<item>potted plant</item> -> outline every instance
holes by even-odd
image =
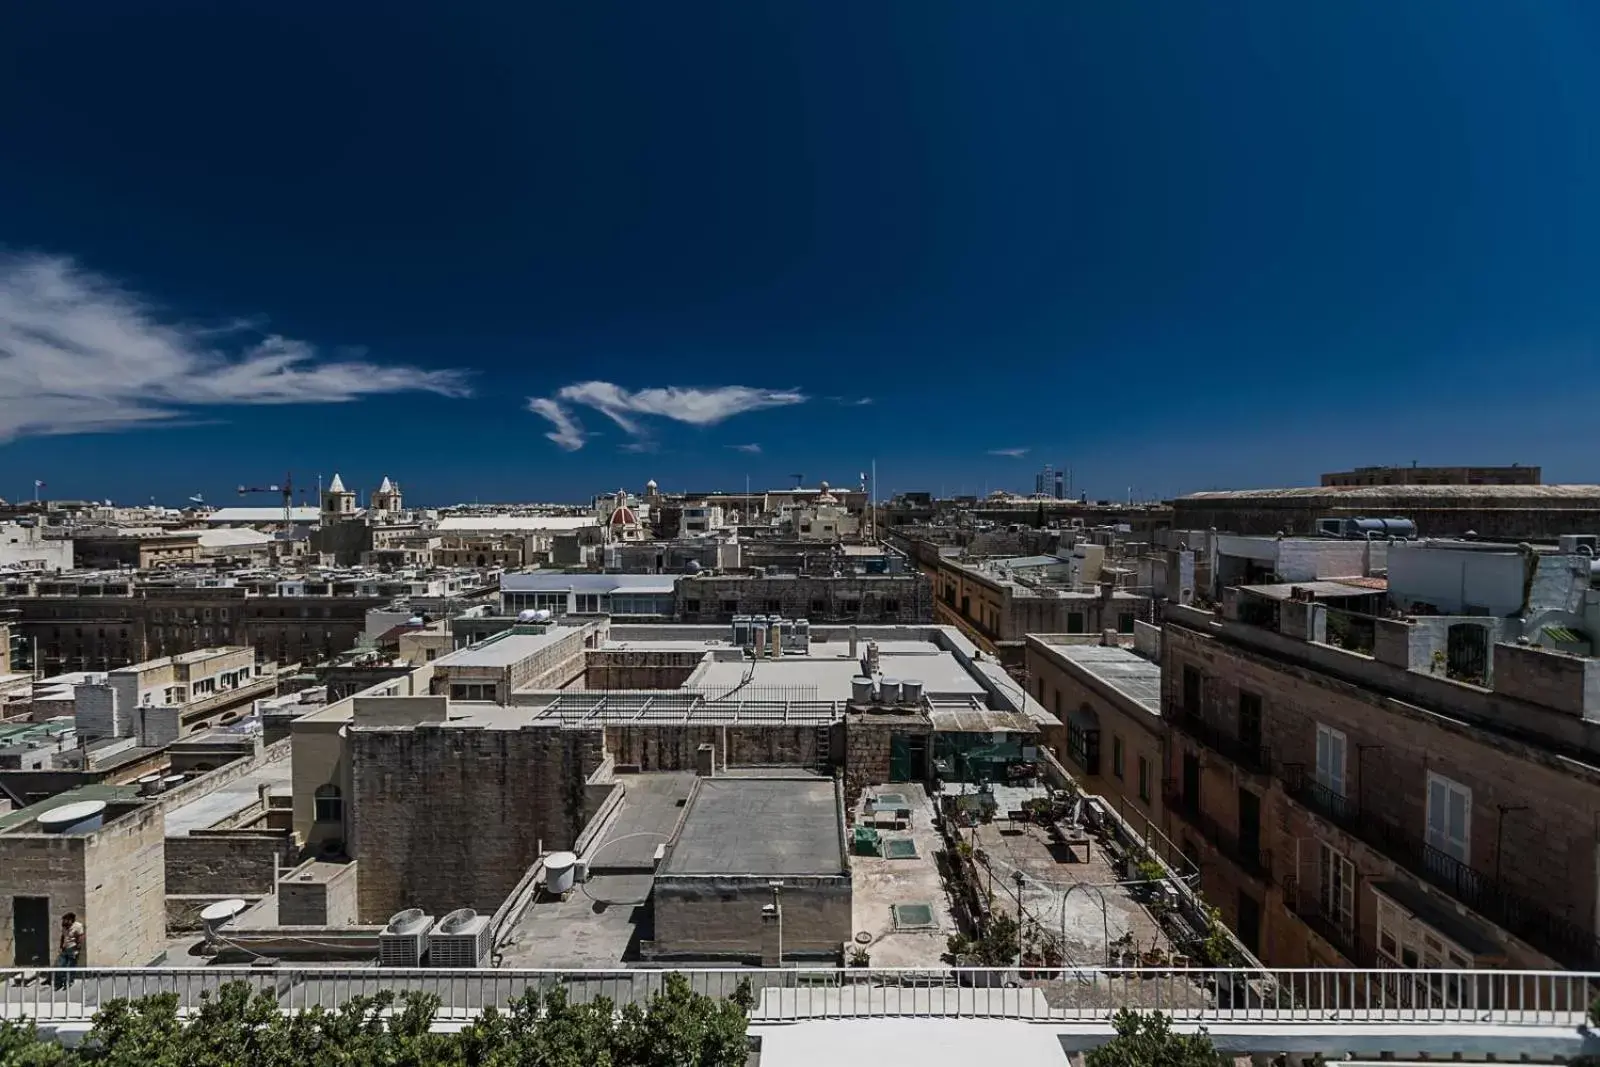
[[[849,967],[864,968],[870,966],[871,958],[870,953],[865,947],[857,946],[852,949],[849,956]]]

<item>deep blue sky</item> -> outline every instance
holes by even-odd
[[[0,405],[26,405],[41,362],[68,368],[0,453],[0,497],[24,496],[37,476],[58,496],[227,500],[235,483],[334,472],[367,490],[387,472],[420,500],[574,498],[655,476],[666,489],[851,479],[876,456],[883,490],[1027,487],[1043,461],[1072,465],[1077,486],[1099,497],[1313,481],[1321,470],[1371,462],[1541,462],[1548,480],[1595,481],[1600,328],[1600,3],[1579,2],[937,3],[325,4],[197,1],[8,4],[0,15],[0,244],[12,254],[0,306],[29,351],[0,353]],[[301,369],[344,361],[470,372],[471,398],[384,389],[337,405],[197,403],[178,383],[115,385],[129,347],[153,330],[201,353],[202,380],[268,332],[295,341]],[[740,386],[808,397],[704,426],[640,415],[637,436],[559,390],[594,379],[625,389]],[[50,435],[104,412],[155,408],[178,426]],[[560,449],[527,398],[556,398],[588,435],[581,450]],[[46,255],[72,300],[36,284]],[[139,323],[105,330],[107,298]]]

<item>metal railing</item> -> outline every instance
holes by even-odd
[[[1324,910],[1320,897],[1309,887],[1302,887],[1295,875],[1288,875],[1283,880],[1283,897],[1286,908],[1350,961],[1358,963],[1363,962],[1365,957],[1354,923],[1347,925]]]
[[[1358,801],[1333,792],[1306,773],[1303,764],[1287,764],[1282,779],[1286,792],[1300,803],[1409,870],[1415,876],[1439,888],[1479,914],[1564,965],[1577,968],[1600,966],[1600,935],[1509,888],[1501,879],[1478,869],[1433,846],[1422,837],[1363,809]]]
[[[1253,842],[1228,829],[1203,812],[1193,799],[1183,793],[1177,779],[1163,779],[1163,796],[1166,809],[1194,828],[1202,838],[1246,872],[1256,878],[1270,882],[1272,878],[1272,855],[1270,850],[1261,847],[1259,837]]]
[[[1181,708],[1174,710],[1169,720],[1176,728],[1249,772],[1263,775],[1271,773],[1272,762],[1270,749],[1256,740],[1239,738],[1203,718],[1198,712]]]
[[[753,995],[752,1022],[890,1017],[999,1019],[1040,1022],[1103,1022],[1120,1007],[1163,1012],[1181,1021],[1254,1024],[1346,1025],[1363,1022],[1431,1025],[1576,1027],[1583,1024],[1597,973],[1510,971],[1183,968],[1162,967],[1020,970],[1013,968],[698,968],[677,970],[698,993],[728,999],[746,984]],[[563,987],[573,1002],[642,1003],[662,989],[669,970],[637,969],[578,971],[487,969],[469,970],[316,967],[297,968],[235,967],[0,971],[0,1018],[83,1023],[112,1000],[175,993],[180,1011],[193,1013],[226,982],[242,982],[273,995],[282,1010],[335,1009],[355,998],[387,990],[431,993],[439,997],[438,1021],[463,1021],[529,992]]]

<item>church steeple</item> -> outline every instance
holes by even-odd
[[[323,524],[330,524],[355,517],[356,494],[347,490],[339,474],[335,473],[323,495],[321,517]]]
[[[402,494],[399,486],[391,481],[389,477],[385,476],[376,492],[372,495],[372,510],[378,513],[390,515],[399,513],[402,509]]]

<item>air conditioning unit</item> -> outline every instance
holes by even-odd
[[[490,956],[492,938],[489,918],[477,914],[473,909],[464,908],[448,913],[428,934],[428,966],[440,968],[474,968],[479,966]]]
[[[410,908],[393,915],[379,936],[379,961],[381,967],[405,967],[414,968],[423,966],[429,947],[429,932],[434,923],[434,917],[423,913],[420,908]]]

